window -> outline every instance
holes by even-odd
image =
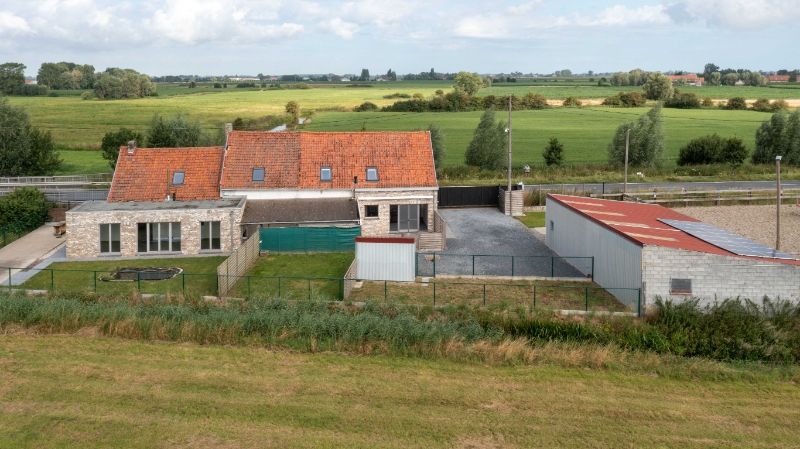
[[[326,166],[322,166],[320,170],[320,180],[324,182],[328,182],[332,181],[332,171],[331,167]]]
[[[255,182],[263,182],[265,178],[265,169],[262,167],[255,167],[257,168],[253,168],[252,175],[252,181]]]
[[[670,294],[677,295],[692,295],[692,283],[691,279],[681,279],[672,278],[670,281]]]
[[[107,254],[120,253],[120,224],[116,223],[111,224],[100,224],[100,253]]]
[[[200,222],[201,240],[201,250],[221,250],[220,226],[220,222],[218,221]]]
[[[181,252],[181,227],[179,222],[165,222],[161,223],[137,223],[137,251],[140,253],[155,252]]]
[[[176,171],[173,173],[172,184],[172,185],[177,186],[183,185],[184,184],[185,176],[185,172],[181,170],[180,171]]]
[[[377,167],[367,167],[366,172],[366,180],[369,181],[377,181],[379,180],[378,175],[378,171]]]
[[[415,205],[390,205],[390,232],[414,232],[418,231],[420,226],[419,209],[419,205],[413,204]]]
[[[554,231],[554,221],[552,220],[551,219],[549,223],[550,225],[550,231]]]
[[[365,217],[368,218],[375,218],[379,216],[379,206],[377,205],[366,205],[365,208]]]

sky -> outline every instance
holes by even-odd
[[[723,67],[771,70],[800,68],[797,25],[800,20],[800,0],[673,0],[669,1],[543,0],[524,1],[480,0],[374,0],[352,1],[159,0],[119,1],[95,0],[1,0],[0,5],[0,62],[23,62],[27,75],[35,75],[41,62],[69,61],[94,65],[97,70],[113,67],[132,68],[151,75],[182,74],[215,75],[229,74],[358,73],[365,67],[374,75],[391,69],[400,74],[426,71],[451,72],[466,70],[481,73],[548,73],[567,68],[578,74],[591,70],[598,73],[633,69],[701,71],[709,61]]]

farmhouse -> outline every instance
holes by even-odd
[[[699,77],[694,73],[688,73],[690,74],[674,75],[668,75],[670,79],[674,83],[687,85],[692,86],[702,86],[705,80],[701,77]]]
[[[329,228],[332,236],[352,240],[356,236],[402,235],[416,238],[421,249],[440,249],[444,239],[438,229],[443,226],[437,213],[438,189],[429,132],[392,132],[324,133],[228,131],[225,147],[179,148],[137,148],[134,141],[121,149],[107,201],[85,203],[67,213],[67,256],[73,258],[183,254],[226,253],[236,248],[243,239],[260,232],[262,236],[290,228]]]
[[[791,76],[787,75],[769,75],[768,74],[767,79],[769,83],[782,83],[789,82]]]
[[[798,300],[800,296],[800,260],[709,225],[659,205],[625,202],[551,194],[546,199],[546,240],[549,247],[562,257],[594,257],[594,280],[629,306],[640,300],[645,308],[657,297],[680,299],[693,298],[710,301],[732,297],[741,297],[758,300],[764,297]],[[641,288],[641,299],[628,292],[615,291],[614,288]]]

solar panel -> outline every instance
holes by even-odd
[[[706,242],[735,254],[743,256],[747,256],[784,259],[795,259],[795,257],[789,254],[780,252],[760,243],[753,241],[741,236],[705,223],[678,220],[664,219],[659,219],[661,222],[678,229]]]

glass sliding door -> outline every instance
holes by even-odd
[[[413,204],[409,205],[390,205],[390,231],[395,232],[416,232],[419,230],[420,212],[420,205]]]
[[[169,253],[181,251],[181,227],[179,222],[165,222],[163,223],[141,223],[137,224],[137,249],[139,253]]]

